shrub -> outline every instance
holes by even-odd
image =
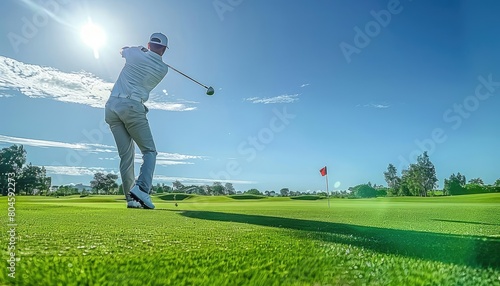
[[[303,195],[299,196],[291,197],[291,199],[296,200],[318,200],[326,198],[324,196],[312,195]]]
[[[244,194],[240,195],[234,195],[228,196],[229,198],[241,200],[250,199],[262,199],[266,198],[265,196],[249,194]]]
[[[377,190],[367,184],[364,184],[354,187],[352,192],[354,196],[354,197],[361,198],[372,198],[377,197]]]

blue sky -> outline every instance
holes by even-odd
[[[500,88],[500,38],[499,2],[493,1],[306,1],[223,0],[191,1],[153,1],[7,0],[0,4],[5,15],[0,20],[0,148],[21,142],[28,151],[28,162],[46,167],[55,184],[89,183],[95,171],[118,173],[118,160],[112,136],[104,123],[103,106],[124,63],[118,52],[122,46],[146,45],[150,33],[163,32],[168,36],[170,48],[162,59],[166,62],[215,89],[217,94],[209,98],[201,88],[171,70],[151,95],[149,119],[159,153],[154,182],[170,184],[177,179],[186,184],[211,184],[215,181],[232,182],[236,189],[243,191],[253,188],[278,191],[285,186],[296,191],[319,190],[326,188],[318,169],[328,165],[330,189],[342,190],[368,181],[385,185],[383,174],[390,162],[401,171],[426,149],[435,166],[440,185],[453,173],[460,172],[469,179],[479,177],[489,184],[500,178],[499,92]],[[96,60],[91,48],[83,43],[79,30],[89,19],[103,29],[108,37]]]

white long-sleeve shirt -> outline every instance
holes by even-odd
[[[130,96],[142,99],[143,103],[148,100],[150,91],[155,88],[168,72],[168,66],[162,60],[161,56],[143,47],[139,46],[140,47],[125,47],[122,51],[122,57],[125,58],[126,62],[111,92],[112,95],[119,96]]]

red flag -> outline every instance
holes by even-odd
[[[321,169],[320,170],[321,175],[323,176],[327,175],[327,167],[326,166]]]

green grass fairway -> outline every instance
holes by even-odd
[[[237,199],[226,197],[204,197],[192,196],[177,200],[178,208],[169,197],[153,197],[157,210],[126,209],[124,200],[116,196],[48,198],[44,197],[16,197],[17,251],[16,279],[9,279],[6,266],[0,272],[0,284],[35,285],[489,285],[500,285],[500,193],[467,196],[424,198],[332,199],[328,208],[327,200],[292,200],[288,198],[275,198]],[[2,214],[2,261],[7,266],[8,253],[7,216]],[[1,196],[0,203],[7,207],[7,199]]]

